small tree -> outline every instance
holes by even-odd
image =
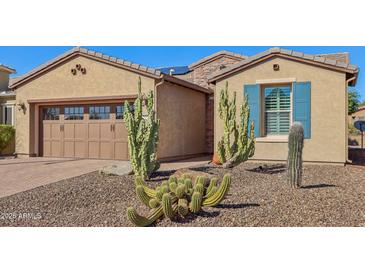
[[[360,99],[360,97],[359,93],[355,90],[351,90],[353,91],[348,91],[348,114],[351,114],[356,111],[360,104],[359,97]]]
[[[248,158],[253,156],[255,150],[254,127],[254,123],[252,122],[249,129],[249,122],[250,112],[247,95],[244,96],[243,104],[240,107],[240,122],[237,126],[236,115],[236,91],[231,102],[229,99],[228,90],[228,82],[226,82],[225,90],[221,90],[218,110],[220,119],[223,121],[224,130],[222,138],[218,143],[218,149],[217,153],[224,168],[230,168],[248,160]]]
[[[125,101],[124,114],[125,123],[128,133],[128,144],[130,159],[134,174],[139,176],[144,179],[150,177],[152,173],[156,171],[160,166],[156,159],[156,155],[159,133],[159,119],[157,119],[154,109],[154,104],[153,91],[150,91],[148,95],[144,96],[141,91],[141,78],[138,79],[138,96],[134,103],[133,109],[131,109],[128,101]],[[146,109],[146,115],[142,115],[144,106]]]

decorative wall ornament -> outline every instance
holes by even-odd
[[[279,64],[274,64],[273,67],[274,72],[275,71],[279,71],[280,69],[280,68]]]
[[[26,112],[26,107],[25,103],[21,102],[20,101],[17,105],[19,111],[23,111],[24,115]]]
[[[72,74],[75,75],[77,74],[77,71],[80,71],[82,74],[86,74],[86,68],[82,67],[81,64],[76,64],[75,68],[72,68],[71,71]]]

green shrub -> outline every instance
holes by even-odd
[[[0,152],[2,152],[9,144],[13,138],[15,134],[15,130],[13,126],[9,125],[0,125]]]
[[[360,133],[360,131],[356,129],[354,125],[351,123],[349,123],[348,126],[348,131],[350,135],[359,135]]]

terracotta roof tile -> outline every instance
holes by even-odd
[[[354,65],[346,64],[342,62],[339,62],[333,59],[322,57],[324,56],[317,56],[306,54],[299,52],[286,49],[276,48],[273,48],[257,54],[239,62],[231,66],[221,70],[212,74],[208,79],[211,82],[215,80],[236,70],[262,58],[271,55],[276,55],[280,54],[297,58],[302,59],[305,61],[312,61],[315,63],[328,65],[340,70],[346,69],[351,71],[345,71],[350,72],[357,74],[358,72],[358,67]]]
[[[198,66],[203,63],[215,58],[221,55],[225,55],[237,58],[238,59],[242,59],[242,60],[247,58],[249,57],[239,54],[224,50],[222,50],[205,57],[189,65],[189,68],[192,68]]]

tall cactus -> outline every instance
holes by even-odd
[[[248,158],[253,156],[255,150],[254,127],[253,121],[249,127],[250,108],[249,108],[247,95],[244,96],[243,104],[240,107],[240,120],[237,126],[236,113],[237,112],[236,105],[236,92],[234,92],[233,98],[230,102],[228,92],[228,82],[226,82],[225,89],[221,91],[218,110],[220,118],[223,122],[224,131],[221,139],[218,143],[217,153],[224,168],[230,168],[248,160]]]
[[[301,186],[302,176],[302,153],[304,145],[304,130],[302,124],[296,121],[291,127],[289,133],[288,147],[287,170],[288,182],[292,187],[297,188]]]
[[[205,206],[216,206],[224,199],[228,192],[231,182],[231,174],[226,174],[223,178],[222,184],[218,185],[218,179],[213,177],[208,185],[207,178],[201,176],[196,178],[195,182],[193,185],[191,178],[184,175],[178,179],[174,177],[164,182],[154,190],[148,188],[140,178],[141,177],[136,177],[135,181],[137,197],[146,205],[152,209],[151,214],[147,217],[140,216],[134,208],[128,208],[127,212],[127,216],[130,221],[137,226],[148,226],[164,215],[166,218],[173,219],[177,214],[184,217],[190,212],[197,213]],[[172,190],[170,186],[172,183],[174,186]],[[178,182],[176,188],[175,190],[176,182]]]
[[[128,146],[131,164],[133,169],[134,174],[140,176],[144,179],[148,177],[159,168],[159,164],[156,160],[156,154],[158,141],[159,121],[156,117],[154,106],[153,92],[151,90],[146,97],[142,94],[141,79],[139,76],[138,85],[138,96],[134,103],[133,111],[127,101],[125,101],[124,110],[124,119],[128,134]],[[142,117],[142,111],[145,106],[147,113],[146,117]]]

